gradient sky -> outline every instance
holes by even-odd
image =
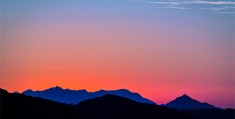
[[[0,87],[6,89],[11,92],[16,91],[20,92],[27,89],[40,90],[58,85],[64,88],[77,89],[85,89],[89,91],[117,89],[124,88],[139,93],[143,96],[152,100],[159,104],[166,103],[171,100],[186,93],[190,96],[200,101],[210,103],[216,106],[225,107],[231,107],[235,108],[235,74],[234,69],[235,65],[234,60],[235,51],[234,47],[235,3],[231,0],[164,0],[53,0],[1,0],[1,17],[0,15],[1,25],[0,33],[1,39],[1,74]]]

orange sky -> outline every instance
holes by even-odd
[[[196,12],[194,17],[190,12],[171,11],[164,9],[158,9],[151,5],[131,2],[115,4],[110,2],[99,3],[93,4],[89,2],[76,3],[76,5],[69,3],[58,3],[48,4],[44,1],[37,3],[28,2],[22,3],[5,1],[3,5],[3,10],[1,20],[1,87],[11,92],[17,91],[21,92],[27,89],[40,90],[56,86],[73,89],[85,89],[89,91],[94,91],[102,89],[117,89],[124,88],[140,94],[159,104],[167,102],[185,93],[192,97],[204,102],[208,102],[216,106],[227,107],[234,107],[234,97],[235,93],[234,89],[233,40],[233,31],[231,15],[223,14],[215,14]]]

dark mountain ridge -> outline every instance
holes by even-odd
[[[23,94],[8,93],[7,91],[0,89],[1,103],[1,119],[12,119],[16,118],[23,119],[55,119],[95,119],[137,119],[154,119],[157,117],[161,119],[179,119],[177,118],[185,119],[189,117],[179,112],[163,107],[152,104],[141,103],[122,97],[108,94],[103,96],[92,99],[87,100],[80,103],[76,105],[72,105],[61,103],[56,102],[40,98],[33,97],[27,96]]]
[[[143,98],[140,94],[131,92],[130,91],[126,89],[112,90],[101,90],[94,92],[89,92],[85,90],[77,90],[63,89],[60,87],[56,86],[56,87],[51,88],[41,91],[37,91],[27,90],[23,92],[23,94],[34,97],[39,97],[63,103],[72,104],[70,103],[77,104],[82,101],[93,98],[103,96],[107,94],[110,94],[125,97],[129,99],[135,100],[135,101],[143,103],[155,104],[154,102],[147,99],[148,98]]]
[[[214,106],[207,103],[202,103],[194,99],[193,99],[187,95],[185,94],[181,96],[176,98],[175,100],[171,101],[165,105],[163,105],[170,108],[183,109],[214,109],[218,108]]]
[[[40,98],[32,97],[21,94],[12,93],[8,93],[6,90],[0,89],[1,113],[0,112],[1,118],[2,119],[55,119],[67,119],[65,118],[75,119],[76,117],[76,112],[72,107],[71,105],[64,104]]]
[[[0,112],[1,119],[62,119],[234,119],[235,115],[235,109],[225,109],[227,110],[219,109],[203,109],[197,110],[193,109],[187,110],[188,109],[182,110],[176,110],[161,106],[153,104],[141,103],[119,96],[109,94],[80,102],[79,104],[75,105],[66,104],[40,98],[35,97],[27,96],[23,94],[9,93],[6,90],[0,89],[1,113]]]
[[[186,115],[182,113],[175,111],[175,110],[153,104],[141,103],[131,100],[130,99],[114,95],[113,95],[108,94],[101,97],[99,97],[92,99],[87,100],[80,102],[77,106],[79,110],[83,111],[82,115],[90,119],[98,118],[99,119],[105,119],[103,118],[112,119],[176,119],[180,118],[181,119],[185,119],[189,118],[193,119],[194,117]],[[92,115],[89,114],[92,113]]]

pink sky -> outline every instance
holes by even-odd
[[[207,102],[216,106],[225,107],[235,107],[234,102],[235,89],[234,88],[234,54],[233,43],[234,37],[232,24],[234,24],[231,14],[221,14],[203,13],[199,11],[179,11],[160,8],[152,5],[131,1],[115,4],[111,2],[95,3],[90,2],[72,3],[66,3],[60,2],[52,4],[45,4],[45,1],[37,3],[28,2],[22,3],[4,1],[3,7],[1,37],[2,41],[1,70],[2,74],[1,87],[11,92],[16,91],[22,91],[28,89],[39,90],[44,89],[58,85],[64,88],[77,89],[86,89],[89,91],[95,91],[101,89],[114,89],[125,88],[138,93],[149,99],[154,101],[159,104],[166,103],[183,94],[187,94],[190,96],[203,102]]]

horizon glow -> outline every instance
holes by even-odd
[[[124,88],[137,93],[159,104],[164,104],[184,94],[186,94],[202,102],[207,102],[213,105],[225,108],[235,108],[234,67],[235,66],[234,59],[234,12],[234,3],[230,0],[207,2],[206,0],[202,3],[190,1],[185,3],[180,0],[169,1],[127,0],[112,1],[106,0],[73,0],[69,1],[61,0],[52,0],[48,1],[44,0],[36,1],[24,0],[20,1],[14,0],[1,0],[1,17],[0,15],[1,27],[0,31],[1,39],[1,74],[0,87],[12,92],[16,91],[21,92],[27,89],[40,90],[56,86],[72,89],[85,89],[89,91],[94,91],[102,89],[108,90],[112,90]]]

